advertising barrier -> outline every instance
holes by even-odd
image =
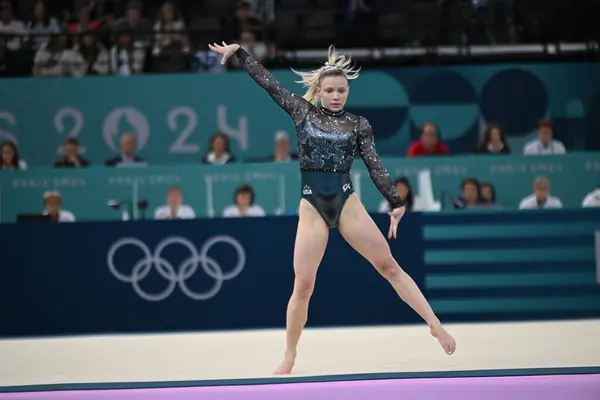
[[[3,277],[0,281],[0,302],[2,309],[1,337],[103,333],[187,331],[284,327],[286,306],[293,287],[293,255],[297,218],[292,216],[239,219],[204,219],[181,221],[98,222],[61,224],[38,222],[0,225]],[[596,281],[595,233],[600,227],[600,210],[563,211],[407,214],[400,224],[397,240],[389,241],[394,256],[424,291],[436,312],[445,321],[479,321],[600,316],[600,289]],[[418,315],[402,302],[391,287],[368,262],[352,249],[335,229],[330,231],[329,244],[318,273],[318,280],[311,303],[309,326],[330,326],[420,323]],[[389,217],[375,214],[376,224],[387,233]]]

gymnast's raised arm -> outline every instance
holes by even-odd
[[[222,61],[223,65],[230,56],[235,55],[239,60],[241,65],[248,73],[273,99],[277,104],[291,116],[295,124],[298,125],[302,122],[313,105],[301,97],[291,93],[280,84],[272,75],[268,70],[237,44],[232,44],[228,45],[223,42],[222,46],[217,44],[209,45],[210,50],[223,55]]]

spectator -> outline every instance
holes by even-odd
[[[413,193],[412,189],[408,180],[404,177],[400,177],[395,180],[394,184],[397,192],[399,196],[402,200],[407,202],[406,209],[409,211],[419,211],[417,207],[415,207],[415,203],[418,203],[418,199]],[[391,211],[391,206],[387,200],[384,200],[380,203],[379,210],[380,213],[386,213]]]
[[[50,35],[60,32],[60,27],[57,19],[49,15],[47,12],[45,4],[43,0],[38,0],[35,5],[32,18],[29,20],[26,27],[32,35],[36,35],[32,38],[36,44],[35,48],[38,49],[48,41]]]
[[[134,2],[130,2],[127,6],[125,17],[117,22],[116,29],[119,32],[128,32],[132,34],[133,38],[133,44],[137,47],[146,46],[150,41],[149,33],[152,29],[152,24],[146,19],[141,17],[141,13],[140,6]]]
[[[478,180],[474,178],[466,178],[461,184],[462,195],[454,199],[453,204],[453,208],[457,209],[478,208],[481,203],[481,188],[480,184]]]
[[[532,209],[555,208],[562,208],[563,206],[561,201],[558,197],[550,196],[550,181],[545,177],[539,177],[534,180],[533,189],[534,193],[522,199],[519,205],[519,209]]]
[[[242,185],[235,190],[234,197],[234,205],[229,206],[224,210],[223,215],[225,217],[261,217],[266,215],[266,214],[263,208],[255,203],[255,195],[254,191],[250,185]]]
[[[186,26],[181,13],[178,7],[173,2],[169,1],[164,4],[161,8],[156,22],[154,26],[154,30],[156,33],[155,39],[157,48],[157,52],[159,52],[164,48],[176,43],[184,43],[184,36],[180,32],[185,30]]]
[[[68,74],[75,59],[75,55],[71,45],[71,38],[64,34],[52,34],[47,42],[42,45],[35,55],[32,75],[38,77],[43,77],[62,76]]]
[[[75,33],[79,33],[91,31],[98,31],[101,26],[101,22],[91,19],[91,8],[88,6],[84,6],[79,10],[78,14],[78,18],[77,22],[73,23],[68,26],[68,31]]]
[[[54,167],[61,168],[61,167],[72,168],[86,167],[89,166],[88,160],[78,154],[79,150],[79,141],[75,138],[67,138],[64,143],[63,148],[64,152],[64,156],[55,161]]]
[[[526,144],[524,148],[524,154],[527,155],[556,154],[566,154],[566,149],[562,142],[553,139],[553,123],[548,119],[542,119],[538,125],[538,139],[537,139]]]
[[[18,75],[18,57],[13,50],[8,49],[7,46],[6,39],[0,35],[0,76],[13,76]]]
[[[155,211],[155,220],[176,219],[194,219],[196,216],[194,210],[190,206],[182,204],[183,202],[183,196],[181,191],[182,190],[176,187],[172,187],[167,190],[167,205],[158,207]]]
[[[106,161],[104,165],[113,167],[116,166],[121,166],[134,165],[145,164],[144,160],[136,154],[137,148],[137,143],[136,136],[132,133],[126,133],[121,137],[120,146],[121,153],[117,156]]]
[[[490,183],[484,182],[480,182],[481,198],[481,206],[488,208],[502,208],[497,204],[496,191],[495,187]]]
[[[252,3],[247,0],[241,0],[238,4],[234,18],[226,25],[229,27],[229,32],[224,35],[232,41],[239,40],[242,36],[242,31],[262,31],[263,27],[261,21],[253,15],[252,7]]]
[[[74,57],[70,67],[70,74],[75,76],[96,75],[106,75],[109,71],[109,59],[107,49],[100,43],[92,32],[86,32],[83,37],[80,44],[76,44],[73,49],[73,55]]]
[[[582,203],[582,207],[586,208],[591,207],[600,207],[600,184],[595,190],[587,194],[584,199]]]
[[[438,130],[435,124],[429,123],[423,124],[420,140],[413,143],[409,146],[407,156],[410,157],[426,156],[445,155],[450,153],[448,146],[440,141]]]
[[[210,140],[210,151],[203,157],[201,162],[204,164],[208,164],[219,165],[225,164],[232,163],[237,161],[235,157],[230,153],[229,139],[227,135],[221,132],[216,132],[218,133],[213,134]]]
[[[9,141],[5,141],[0,144],[0,170],[27,170],[27,163],[22,159],[20,157],[17,146],[13,142]]]
[[[145,70],[146,60],[146,50],[142,47],[136,46],[131,35],[126,32],[121,32],[117,34],[117,41],[110,51],[110,69],[113,74],[123,76],[142,74]]]
[[[0,2],[0,34],[15,35],[15,37],[7,40],[7,48],[11,50],[18,50],[21,48],[22,40],[28,37],[28,31],[23,22],[14,18],[14,14],[12,4],[7,1]]]
[[[482,154],[510,154],[511,150],[508,144],[504,130],[499,124],[492,123],[488,125],[482,137],[480,142],[475,150],[475,153]]]
[[[297,159],[297,154],[291,153],[291,148],[290,139],[288,133],[285,131],[280,130],[275,133],[274,140],[274,144],[275,150],[273,155],[270,161],[279,162],[286,162]]]
[[[61,209],[62,203],[62,198],[61,194],[57,191],[46,191],[43,196],[43,205],[44,209],[42,213],[44,215],[50,215],[51,220],[58,222],[74,222],[76,221],[75,217],[73,213],[69,211]]]
[[[255,33],[249,29],[243,29],[240,36],[238,42],[242,48],[248,52],[255,59],[262,64],[265,61],[268,55],[268,49],[265,43],[257,41]],[[236,68],[240,68],[239,62],[236,57],[232,61],[232,65]]]

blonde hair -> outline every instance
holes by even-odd
[[[329,47],[328,54],[328,61],[319,69],[308,72],[300,72],[293,69],[291,70],[302,78],[296,82],[301,84],[308,89],[303,97],[312,104],[316,104],[318,100],[318,92],[320,83],[323,78],[329,76],[343,76],[350,81],[359,77],[360,68],[356,68],[351,65],[352,61],[350,57],[347,57],[336,52],[333,45]]]

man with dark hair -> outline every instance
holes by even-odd
[[[79,142],[76,138],[70,137],[65,140],[63,147],[64,156],[55,161],[54,167],[59,167],[74,168],[85,167],[89,166],[89,161],[83,157],[79,155]]]
[[[562,142],[553,139],[554,130],[552,121],[548,119],[542,119],[538,124],[538,138],[526,144],[524,148],[524,154],[527,155],[554,154],[566,154],[566,149]]]

